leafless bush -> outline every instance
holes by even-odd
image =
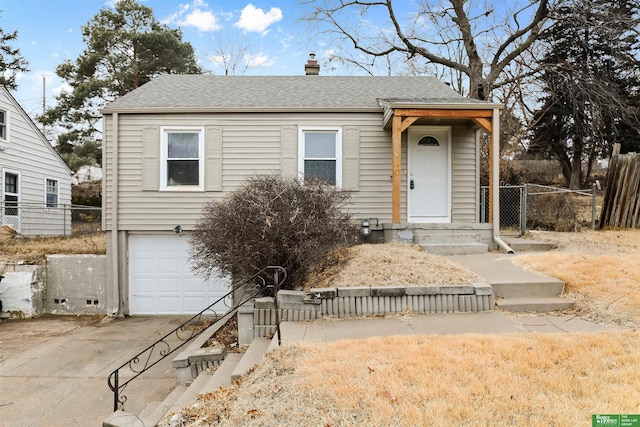
[[[528,198],[527,205],[527,227],[530,229],[567,232],[580,230],[582,226],[579,216],[579,207],[571,194],[551,194],[547,195],[538,195]]]
[[[349,193],[338,191],[334,187],[318,182],[306,182],[302,185],[296,178],[285,178],[279,175],[266,175],[250,178],[245,186],[230,194],[221,201],[207,203],[203,209],[201,217],[196,224],[190,243],[190,251],[195,271],[199,274],[208,277],[217,270],[223,274],[230,275],[236,283],[252,275],[266,265],[280,265],[286,269],[288,277],[284,287],[290,289],[301,286],[310,270],[333,250],[357,243],[357,226],[344,208],[349,200]]]

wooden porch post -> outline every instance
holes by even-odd
[[[402,123],[402,117],[394,114],[392,120],[392,221],[395,225],[401,222],[401,214],[400,210],[401,204],[401,137],[402,131],[401,127]]]

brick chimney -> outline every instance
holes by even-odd
[[[309,59],[308,59],[306,64],[305,65],[305,74],[308,75],[319,75],[320,70],[320,66],[318,62],[315,58],[315,54],[316,53],[312,52],[309,55]]]

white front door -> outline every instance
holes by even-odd
[[[407,184],[408,222],[421,223],[447,223],[451,221],[451,212],[450,142],[451,127],[435,126],[415,126],[408,129],[408,175]]]
[[[217,300],[231,289],[229,280],[225,278],[213,278],[206,281],[192,273],[189,261],[188,244],[189,237],[185,235],[170,235],[129,235],[129,314],[136,315],[167,314],[195,314]],[[230,307],[220,302],[214,307],[218,315],[226,313]]]

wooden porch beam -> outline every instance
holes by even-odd
[[[488,133],[491,134],[492,132],[492,125],[490,120],[485,118],[472,118],[471,120],[476,124],[479,126]]]
[[[410,117],[445,118],[465,119],[484,118],[492,118],[492,110],[465,110],[447,109],[433,110],[411,109],[396,109],[394,112],[394,116]]]
[[[398,225],[401,221],[401,214],[400,210],[401,206],[401,142],[402,126],[403,124],[401,115],[394,114],[392,121],[392,222]]]
[[[401,133],[405,131],[407,129],[420,118],[418,117],[406,117],[406,118],[402,120],[401,127]]]

